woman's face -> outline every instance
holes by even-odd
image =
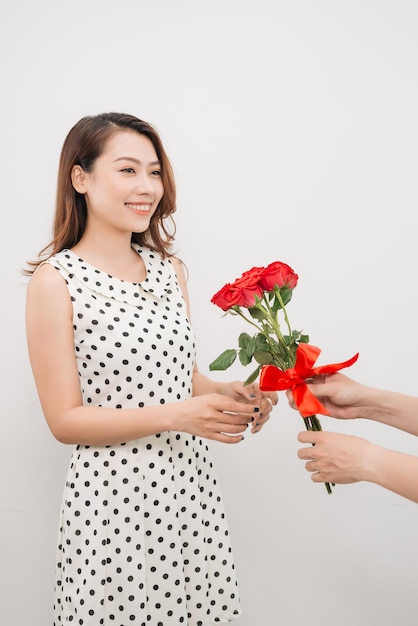
[[[152,216],[164,193],[161,177],[161,166],[152,142],[145,136],[134,131],[122,130],[114,133],[109,141],[105,150],[95,162],[91,172],[86,172],[79,166],[73,167],[72,178],[74,188],[85,196],[88,214],[88,227],[97,227],[127,232],[143,232],[147,230]]]

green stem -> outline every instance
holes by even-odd
[[[257,323],[256,323],[251,319],[249,317],[245,316],[241,309],[237,306],[238,307],[233,307],[234,312],[235,312],[242,317],[242,318],[253,326],[260,332],[261,329],[260,328]]]
[[[292,331],[289,319],[288,318],[286,309],[281,296],[280,289],[276,286],[274,291],[275,295],[279,301],[282,309],[283,311],[284,318],[289,332],[289,335],[292,335]]]
[[[274,314],[271,308],[267,298],[264,293],[263,299],[265,307],[262,306],[261,301],[257,302],[256,306],[265,314],[271,326],[279,341],[285,349],[289,357],[289,360],[292,366],[294,365],[294,357],[292,352],[286,342],[280,328],[280,325],[277,318],[277,314],[278,313]]]

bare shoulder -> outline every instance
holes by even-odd
[[[54,267],[48,263],[44,263],[38,267],[32,275],[29,282],[29,287],[33,289],[38,289],[45,290],[54,289],[58,287],[63,283],[63,277],[61,277],[59,271]]]
[[[36,269],[29,282],[27,292],[27,300],[28,306],[33,304],[37,307],[44,308],[48,307],[50,310],[58,306],[68,306],[71,302],[64,278],[57,269],[48,263],[44,263]]]

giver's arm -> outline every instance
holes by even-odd
[[[364,417],[399,429],[414,435],[418,435],[418,398],[416,397],[390,391],[368,388],[368,402]]]
[[[368,456],[368,460],[364,472],[364,479],[381,486],[411,500],[418,503],[418,458],[413,456],[374,445],[371,445]]]
[[[385,424],[418,436],[418,397],[411,396],[391,391],[383,390],[363,385],[340,373],[326,376],[325,383],[320,375],[309,388],[321,401],[325,405],[331,416],[342,419],[365,418]]]
[[[32,277],[28,288],[26,318],[28,347],[31,364],[43,412],[52,433],[60,442],[94,445],[109,445],[148,436],[169,430],[185,431],[221,441],[239,441],[241,437],[225,439],[224,431],[233,434],[242,433],[251,417],[251,407],[245,407],[230,398],[221,399],[218,395],[211,398],[194,399],[152,407],[133,409],[119,409],[83,406],[73,344],[72,309],[70,298],[64,281],[54,267],[43,265]],[[224,411],[236,411],[237,415],[224,417]]]

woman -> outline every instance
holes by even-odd
[[[169,254],[173,236],[166,225],[175,209],[175,186],[171,167],[158,134],[150,125],[130,115],[112,113],[83,118],[69,132],[62,150],[59,169],[53,242],[33,265],[27,296],[27,334],[30,359],[44,415],[54,436],[63,443],[75,445],[64,490],[60,524],[54,613],[56,625],[69,622],[85,626],[139,624],[196,626],[230,621],[240,613],[229,534],[219,489],[205,438],[231,444],[240,442],[250,422],[257,433],[267,420],[276,396],[261,393],[256,385],[246,389],[241,382],[215,383],[199,373],[195,364],[195,344],[191,326],[185,278],[181,262]]]
[[[299,442],[312,444],[297,451],[299,458],[306,460],[306,470],[312,473],[313,482],[350,483],[361,481],[372,482],[418,503],[418,457],[391,450],[374,444],[362,438],[337,433],[304,431],[298,435]],[[318,376],[309,388],[320,400],[332,416],[342,419],[365,418],[394,427],[417,436],[418,432],[418,398],[394,392],[361,385],[343,374],[337,373],[326,377]],[[295,408],[291,393],[287,393],[291,405]]]

